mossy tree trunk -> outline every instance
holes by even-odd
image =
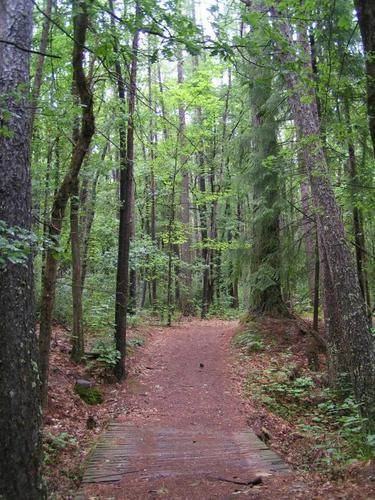
[[[272,89],[272,76],[270,72],[258,68],[252,71],[253,83],[250,96],[252,120],[252,155],[251,176],[253,187],[253,222],[251,258],[251,278],[250,311],[256,314],[264,314],[274,316],[287,315],[288,311],[282,297],[280,279],[281,258],[279,217],[280,213],[279,202],[279,187],[278,166],[273,163],[278,151],[277,136],[277,125],[273,115],[268,105]]]

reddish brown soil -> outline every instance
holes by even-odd
[[[194,320],[171,328],[153,328],[148,334],[148,342],[130,359],[130,376],[124,384],[103,385],[107,401],[102,405],[92,408],[81,402],[78,397],[70,394],[74,378],[81,375],[83,371],[71,367],[66,359],[66,353],[61,353],[55,362],[66,363],[59,369],[60,383],[56,386],[52,375],[52,394],[55,401],[61,399],[59,416],[54,415],[50,408],[47,418],[50,431],[71,429],[80,446],[75,450],[66,449],[65,456],[77,470],[77,463],[82,467],[90,442],[103,426],[103,422],[112,420],[117,415],[117,421],[135,426],[139,429],[160,428],[180,429],[185,432],[205,428],[228,435],[232,432],[246,430],[248,424],[256,429],[265,424],[272,434],[271,446],[282,453],[291,466],[291,473],[278,473],[264,477],[262,483],[253,487],[223,482],[219,478],[235,476],[232,469],[227,471],[218,469],[216,474],[206,477],[200,473],[195,477],[181,470],[181,474],[170,477],[146,477],[142,474],[125,476],[121,481],[107,485],[101,484],[83,485],[79,492],[79,498],[92,499],[140,500],[157,498],[194,500],[227,499],[237,496],[241,498],[276,499],[373,499],[374,488],[367,473],[360,481],[350,478],[338,483],[316,474],[297,472],[291,465],[302,462],[293,455],[295,439],[290,437],[292,426],[275,417],[243,396],[243,381],[253,362],[257,363],[257,357],[244,359],[231,347],[230,340],[238,327],[238,323],[215,320],[205,321]],[[275,337],[284,337],[285,349],[302,341],[289,325],[275,323],[270,325],[276,332]],[[68,486],[61,472],[55,476],[56,494],[50,498],[74,498],[68,493]],[[89,431],[84,426],[89,413],[93,414],[97,423],[96,429]],[[247,481],[254,479],[254,469],[250,468],[248,476],[240,471],[236,480]],[[70,467],[65,463],[66,475]],[[67,409],[63,402],[69,401]],[[52,407],[56,408],[56,402],[52,402]]]
[[[126,414],[119,416],[118,421],[125,421],[146,428],[177,429],[181,434],[196,430],[198,440],[205,441],[204,428],[208,434],[218,430],[218,441],[234,432],[247,430],[246,416],[242,410],[241,398],[231,370],[231,360],[230,341],[234,334],[237,325],[232,322],[195,320],[164,331],[150,342],[142,359],[144,369],[139,376],[131,378],[127,383],[131,393],[127,399],[129,410]],[[242,468],[235,469],[235,464],[223,464],[215,453],[208,461],[202,461],[201,469],[190,470],[190,466],[182,461],[175,463],[172,477],[162,477],[158,474],[145,477],[141,473],[125,474],[122,481],[108,485],[87,485],[81,492],[83,498],[148,499],[163,497],[173,499],[226,499],[235,494],[255,498],[274,498],[273,476],[264,477],[261,485],[252,487],[226,482],[221,479],[233,479],[244,483],[255,478],[257,469],[261,468],[260,463],[255,464],[247,470]],[[291,483],[292,473],[276,473],[278,485]],[[297,481],[292,484],[295,498],[302,498],[303,483]],[[135,470],[141,470],[148,465],[139,457]],[[153,444],[148,444],[143,451],[145,455]]]

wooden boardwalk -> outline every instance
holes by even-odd
[[[83,483],[104,483],[120,481],[127,475],[145,479],[161,477],[166,478],[178,476],[214,478],[219,476],[223,479],[244,478],[269,475],[277,471],[287,472],[289,469],[281,459],[250,431],[224,433],[217,430],[211,431],[205,427],[192,430],[146,427],[141,428],[131,424],[113,422],[104,433],[98,445],[91,455],[84,474]]]
[[[121,415],[105,430],[87,462],[80,491],[77,499],[146,500],[159,498],[191,500],[226,499],[239,487],[246,488],[256,477],[263,476],[261,485],[252,489],[252,498],[266,498],[267,484],[274,479],[283,481],[289,470],[284,462],[249,430],[246,424],[246,416],[241,407],[241,399],[232,380],[230,365],[233,359],[229,347],[234,331],[233,324],[197,321],[166,330],[155,336],[144,352],[142,360],[146,368],[127,382],[126,403],[129,409],[126,415]]]

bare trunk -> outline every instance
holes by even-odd
[[[70,225],[71,229],[70,233],[72,262],[72,291],[73,313],[73,321],[71,338],[72,346],[71,358],[76,362],[80,362],[84,352],[84,337],[82,325],[82,300],[81,277],[81,259],[80,236],[79,211],[80,206],[79,199],[79,181],[77,177],[74,183],[70,199]]]
[[[375,3],[371,0],[354,0],[354,2],[357,12],[360,29],[366,58],[367,90],[367,101],[370,131],[374,152],[375,155]]]
[[[179,127],[180,157],[182,178],[181,197],[181,221],[184,227],[185,235],[185,242],[180,245],[180,255],[182,263],[180,271],[180,306],[181,310],[184,315],[189,315],[193,313],[193,308],[191,292],[192,292],[192,280],[191,265],[192,261],[191,246],[190,208],[190,184],[189,173],[186,167],[187,158],[184,152],[186,125],[186,121],[184,103],[179,104]],[[178,57],[177,69],[178,73],[178,83],[183,85],[184,79],[182,52],[180,49]]]
[[[50,21],[52,9],[53,0],[45,0],[43,8],[43,12],[45,13],[43,24],[42,32],[39,49],[40,54],[39,54],[35,73],[31,95],[31,102],[30,125],[30,132],[32,136],[34,129],[34,125],[36,113],[40,92],[42,81],[43,72],[45,57],[43,54],[45,54],[47,49],[48,43],[48,39],[50,27]]]
[[[120,129],[120,205],[119,228],[119,241],[116,286],[115,327],[115,334],[116,348],[120,353],[120,358],[116,365],[114,371],[119,381],[126,376],[125,358],[126,354],[126,342],[127,314],[129,294],[129,255],[132,219],[133,168],[134,158],[134,123],[136,96],[137,63],[139,36],[138,29],[133,36],[128,101],[128,121],[125,144],[124,138],[125,130],[122,125]],[[125,97],[124,88],[124,83],[119,62],[117,60],[116,67],[119,100],[123,102]],[[110,0],[110,7],[113,11],[112,0]],[[139,16],[139,4],[136,8]],[[115,51],[117,52],[117,45]]]
[[[173,235],[175,223],[176,215],[176,208],[175,204],[176,192],[177,163],[178,151],[176,151],[175,165],[172,183],[171,203],[170,208],[168,228],[168,262],[167,285],[167,326],[172,326],[172,319],[174,311],[173,294],[172,286],[173,282],[173,256],[175,251],[173,241]]]
[[[157,135],[154,131],[155,126],[154,123],[154,118],[153,114],[150,114],[149,130],[150,152],[150,189],[151,193],[150,222],[150,236],[156,247],[157,244],[156,235],[156,181],[154,169],[155,152],[157,145],[158,139]],[[151,305],[154,311],[156,309],[157,299],[157,282],[156,278],[153,278],[151,284]],[[148,98],[151,109],[153,106],[152,83],[152,77],[151,64],[148,69]],[[161,81],[160,66],[158,64],[158,75],[161,95],[163,90]],[[165,113],[163,98],[161,96],[161,101],[162,114],[163,118]],[[167,139],[167,134],[164,130],[164,138]],[[165,121],[164,126],[165,128]]]
[[[372,319],[370,298],[369,293],[369,286],[366,266],[367,260],[366,244],[364,231],[363,218],[363,211],[358,206],[358,190],[356,186],[358,179],[357,162],[354,144],[352,138],[352,128],[351,124],[349,99],[345,95],[344,102],[344,106],[345,120],[347,129],[348,145],[348,170],[352,203],[354,240],[357,271],[359,282],[364,300],[366,304],[367,312],[370,324]]]
[[[162,77],[161,73],[160,62],[158,62],[157,70],[158,72],[158,79],[160,96],[159,100],[160,100],[161,111],[163,119],[163,134],[164,140],[168,140],[168,130],[166,126],[166,116],[164,100],[164,93]]]
[[[303,237],[306,256],[306,266],[308,279],[309,293],[311,305],[314,303],[315,289],[315,266],[316,228],[315,217],[312,209],[311,208],[310,198],[311,196],[309,186],[307,180],[303,180],[300,187],[301,203],[303,213],[302,218]],[[304,169],[304,164],[300,160],[299,165]]]
[[[136,314],[137,300],[137,274],[136,270],[132,267],[129,273],[129,289],[128,312],[131,316],[132,315]],[[131,213],[130,238],[130,244],[134,241],[135,237],[135,185],[132,178],[132,184],[131,207]]]
[[[201,311],[201,317],[206,318],[209,308],[209,290],[210,264],[209,260],[210,256],[208,245],[208,235],[207,212],[207,205],[205,201],[200,201],[199,205],[200,225],[202,252],[201,252],[203,269],[202,274],[202,288]],[[199,187],[202,197],[204,197],[206,192],[206,188],[205,173],[201,171],[199,177]],[[204,167],[202,155],[200,155],[199,166],[202,171]]]
[[[86,212],[84,223],[82,226],[83,237],[82,240],[82,260],[81,283],[81,293],[83,293],[85,285],[86,278],[88,265],[88,258],[90,239],[92,226],[94,221],[96,205],[96,200],[97,186],[99,178],[99,170],[95,176],[92,182],[91,192],[88,200],[84,203]],[[108,141],[105,146],[101,157],[101,161],[104,161],[108,147]]]

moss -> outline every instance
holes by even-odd
[[[100,390],[96,387],[85,387],[78,384],[76,384],[74,390],[80,397],[80,398],[88,404],[91,405],[101,404],[102,403],[104,399],[102,394]]]

